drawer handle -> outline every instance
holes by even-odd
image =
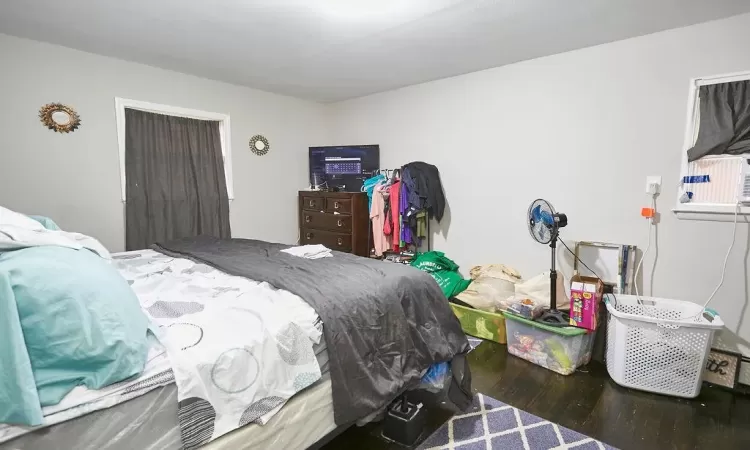
[[[343,240],[342,238],[338,238],[337,240],[337,244],[340,246],[344,245],[343,244]]]
[[[337,226],[340,227],[344,226],[343,225],[343,224],[342,220],[338,220],[337,222]]]
[[[310,207],[314,207],[316,202],[314,200],[310,200],[309,203],[309,205]]]
[[[313,234],[311,233],[307,233],[306,235],[306,239],[309,240],[311,240],[313,236]]]
[[[339,209],[340,207],[340,206],[339,202],[335,201],[337,202],[334,202],[334,209]]]
[[[306,223],[310,223],[311,221],[311,217],[306,215],[305,217],[305,221]]]

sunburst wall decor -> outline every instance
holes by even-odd
[[[256,135],[250,139],[249,144],[251,151],[257,155],[265,155],[270,149],[270,145],[268,140],[264,136],[260,135]]]
[[[61,133],[68,133],[76,130],[82,124],[79,116],[74,109],[66,105],[59,103],[50,103],[40,108],[39,117],[42,123],[51,130]]]

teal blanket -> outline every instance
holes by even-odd
[[[0,423],[38,425],[42,423],[42,407],[56,404],[77,385],[95,389],[138,375],[143,369],[148,351],[147,336],[148,321],[141,309],[137,297],[119,272],[106,261],[90,251],[53,246],[41,246],[0,253],[0,366]]]
[[[50,230],[60,230],[59,226],[51,219],[47,217],[43,216],[31,215],[29,217],[40,223],[45,229]]]

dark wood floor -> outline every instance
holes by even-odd
[[[750,449],[750,396],[736,395],[718,388],[704,387],[699,398],[689,400],[651,394],[620,387],[611,380],[603,364],[594,362],[570,376],[562,376],[507,354],[505,346],[485,341],[469,355],[473,378],[473,389],[516,407],[624,450],[673,449],[709,449],[713,450]],[[405,450],[403,446],[386,442],[379,437],[381,429],[378,423],[362,427],[352,427],[323,447],[324,450]],[[451,414],[444,411],[430,410],[429,425],[421,440],[441,425]]]

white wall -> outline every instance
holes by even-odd
[[[647,174],[664,176],[656,265],[653,252],[646,262],[645,280],[655,295],[703,302],[718,280],[731,229],[730,223],[678,221],[670,211],[675,202],[690,78],[750,69],[750,14],[709,23],[562,54],[326,106],[0,34],[0,204],[26,213],[49,215],[64,228],[93,235],[114,251],[124,247],[124,223],[120,198],[114,96],[231,114],[235,199],[230,210],[234,236],[289,242],[297,240],[296,191],[307,184],[307,146],[333,144],[380,142],[383,167],[394,167],[418,159],[439,166],[450,208],[433,243],[464,267],[496,261],[511,264],[529,276],[546,269],[549,249],[533,242],[526,232],[525,215],[530,200],[544,196],[571,219],[563,235],[568,240],[599,240],[646,245],[646,223],[638,214],[648,200],[643,191]],[[729,261],[725,285],[713,303],[731,330],[750,341],[748,261],[750,253],[748,225],[739,225],[736,247]],[[82,115],[83,127],[65,136],[45,129],[37,118],[38,108],[52,101],[71,105]],[[260,158],[247,150],[247,138],[260,133],[271,139],[272,151]],[[730,347],[738,343],[727,334]]]
[[[123,206],[121,202],[114,97],[120,97],[227,114],[231,116],[235,200],[230,206],[233,236],[283,242],[297,242],[297,190],[307,186],[307,147],[314,145],[325,145],[328,141],[328,128],[323,105],[113,59],[0,34],[0,205],[31,214],[48,215],[65,229],[79,231],[96,237],[113,251],[124,249]],[[43,128],[37,116],[40,107],[53,101],[71,105],[81,115],[82,127],[66,136]],[[262,134],[270,140],[272,150],[261,158],[248,150],[248,139],[255,134]]]
[[[731,223],[680,221],[670,211],[675,204],[685,126],[689,80],[693,77],[750,70],[750,14],[723,20],[538,59],[335,104],[332,109],[334,143],[379,142],[382,166],[395,167],[414,160],[423,160],[439,166],[450,210],[443,226],[444,234],[434,239],[434,247],[444,251],[467,271],[473,264],[504,263],[515,266],[528,277],[549,267],[549,248],[533,242],[524,223],[529,203],[537,197],[547,198],[560,211],[568,214],[570,225],[562,231],[565,240],[597,240],[646,246],[648,224],[640,216],[640,208],[650,203],[644,191],[647,175],[663,175],[664,192],[657,202],[662,215],[658,230],[658,260],[655,266],[653,249],[645,263],[645,279],[655,295],[704,302],[719,280],[722,262],[730,240]],[[729,329],[750,340],[750,311],[748,305],[748,225],[738,225],[737,242],[728,265],[725,285],[712,304],[720,312]]]

